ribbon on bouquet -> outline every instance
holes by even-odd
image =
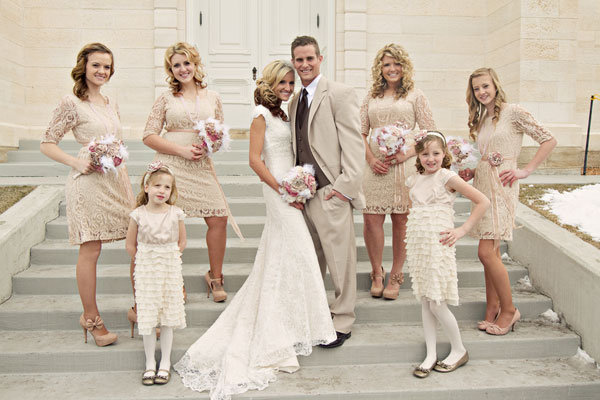
[[[405,181],[406,177],[405,170],[405,162],[394,165],[394,194],[393,209],[395,209],[402,206],[402,188],[401,190],[402,185]]]
[[[500,196],[506,205],[513,228],[518,228],[515,224],[515,208],[508,194],[503,190],[503,186],[499,174],[498,168],[504,161],[514,159],[512,158],[505,158],[498,153],[486,154],[480,159],[489,163],[490,167],[488,170],[488,178],[491,185],[491,204],[492,222],[494,238],[494,249],[498,249],[500,236],[499,231],[499,221],[498,198]],[[498,160],[498,155],[502,159]]]

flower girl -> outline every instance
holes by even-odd
[[[183,293],[182,289],[183,283],[181,253],[186,245],[186,233],[183,221],[185,215],[181,209],[173,205],[177,198],[175,178],[169,168],[158,160],[150,164],[142,179],[141,190],[137,198],[137,208],[132,212],[126,239],[126,248],[131,257],[135,258],[134,277],[134,285],[137,310],[138,331],[143,338],[146,361],[145,371],[142,376],[143,385],[164,384],[169,381],[171,363],[170,358],[173,339],[173,328],[186,328]],[[161,362],[157,373],[155,357],[156,339],[155,327],[161,325]]]
[[[489,206],[489,200],[480,192],[465,182],[454,172],[449,169],[452,159],[447,147],[445,138],[440,132],[430,131],[415,146],[417,157],[416,166],[419,173],[408,178],[406,182],[410,190],[409,194],[412,204],[408,217],[406,238],[407,248],[407,265],[411,277],[413,294],[421,301],[423,326],[426,345],[426,359],[412,372],[416,377],[423,378],[427,377],[432,369],[441,372],[450,372],[463,365],[468,361],[468,353],[464,347],[457,322],[446,304],[459,305],[458,293],[455,243],[469,231]],[[453,205],[457,191],[469,199],[474,203],[473,211],[464,224],[454,229],[454,212]],[[436,329],[438,320],[452,344],[450,354],[441,362],[437,362],[436,345]]]

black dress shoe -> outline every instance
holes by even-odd
[[[328,344],[320,344],[319,346],[323,348],[333,348],[341,346],[345,341],[351,337],[351,332],[345,333],[337,332],[336,330],[337,339],[332,342]]]

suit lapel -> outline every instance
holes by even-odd
[[[295,128],[297,104],[298,104],[299,92],[297,92],[292,99],[289,104],[288,108],[290,123],[290,127],[292,135],[291,134],[292,140],[292,144],[294,159],[296,158],[296,151],[297,153],[296,144],[296,128]]]
[[[308,128],[308,133],[310,138],[311,134],[311,124],[315,114],[320,104],[324,98],[326,94],[327,90],[327,83],[326,78],[322,76],[318,84],[309,109]]]

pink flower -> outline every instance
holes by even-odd
[[[500,166],[503,162],[503,155],[498,152],[492,152],[494,153],[490,153],[488,157],[488,161],[491,166],[496,167]]]

